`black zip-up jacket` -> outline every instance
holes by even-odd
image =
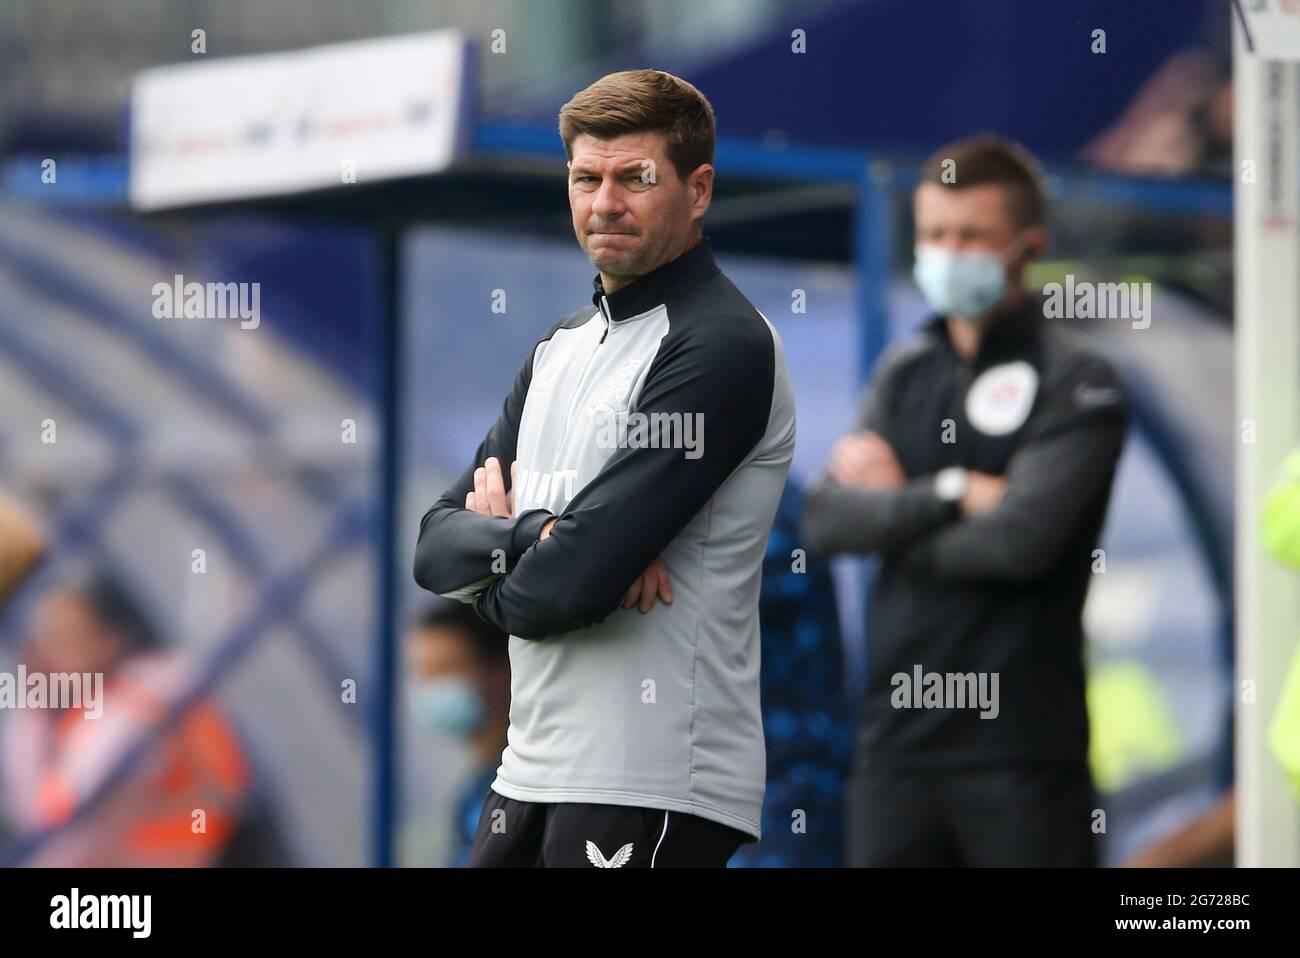
[[[858,428],[873,430],[891,444],[908,479],[903,488],[888,491],[846,487],[823,475],[809,494],[802,528],[810,549],[824,553],[879,553],[883,560],[871,601],[869,682],[861,716],[861,746],[869,760],[913,765],[1086,764],[1088,741],[1081,613],[1094,567],[1104,568],[1095,553],[1127,424],[1123,390],[1111,364],[1077,335],[1043,319],[1034,301],[992,326],[971,363],[953,351],[943,318],[932,319],[918,339],[883,356],[865,400]],[[983,516],[964,518],[958,505],[937,496],[934,476],[951,465],[1007,478],[1001,503]],[[929,672],[944,676],[982,673],[990,695],[997,682],[995,707],[897,707],[920,704]]]

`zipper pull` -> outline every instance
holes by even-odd
[[[599,342],[601,345],[605,340],[611,327],[611,318],[608,305],[607,297],[602,294],[601,299],[601,309],[602,315],[605,321],[605,330]]]

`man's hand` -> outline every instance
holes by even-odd
[[[999,504],[1005,494],[1006,481],[1003,477],[971,471],[967,473],[968,478],[967,487],[960,503],[962,513],[968,517],[975,517],[989,512]]]
[[[512,518],[514,511],[516,464],[511,464],[511,489],[508,497],[505,488],[500,463],[495,457],[489,457],[483,466],[476,469],[474,475],[475,489],[466,495],[465,510],[485,515]]]
[[[641,614],[647,613],[653,606],[657,598],[667,604],[672,604],[672,592],[666,567],[661,557],[655,559],[643,574],[635,580],[620,604],[620,608],[631,608],[639,603]]]
[[[906,481],[906,476],[894,452],[887,442],[876,433],[866,430],[844,436],[835,446],[828,466],[831,476],[842,485],[878,489],[893,489],[901,487]]]

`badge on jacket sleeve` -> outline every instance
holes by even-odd
[[[994,436],[1006,435],[1018,429],[1027,419],[1034,402],[1039,379],[1037,371],[1026,361],[1016,361],[991,367],[981,374],[970,387],[966,399],[965,410],[968,421],[982,433]]]

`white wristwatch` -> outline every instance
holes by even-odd
[[[937,497],[946,502],[956,502],[961,500],[967,489],[969,481],[968,471],[961,467],[948,467],[935,474],[934,490]]]

